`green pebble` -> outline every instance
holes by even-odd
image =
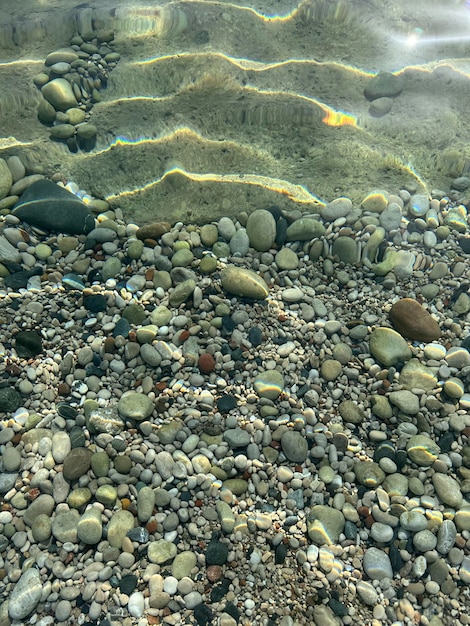
[[[180,306],[184,302],[192,295],[196,286],[196,282],[192,279],[187,279],[180,283],[175,286],[169,297],[169,302],[171,306],[176,307]]]
[[[332,381],[339,377],[342,371],[342,365],[340,362],[333,359],[330,359],[325,361],[321,364],[320,373],[323,379],[327,381]]]
[[[103,451],[98,452],[94,453],[91,459],[91,468],[96,477],[106,477],[108,474],[110,464],[110,460],[107,453]]]
[[[132,464],[130,457],[123,455],[119,455],[114,458],[114,467],[116,471],[122,474],[129,474]]]
[[[109,257],[104,263],[101,272],[104,281],[108,280],[108,279],[117,277],[121,273],[122,267],[121,261],[116,257]]]
[[[48,515],[44,514],[38,514],[34,519],[32,523],[31,529],[34,539],[39,543],[48,541],[51,536],[52,528],[52,524],[51,519]]]
[[[52,255],[52,251],[51,247],[46,244],[40,243],[35,248],[35,254],[37,258],[41,260],[45,260]]]
[[[129,244],[127,248],[127,254],[130,259],[137,260],[141,258],[144,249],[144,245],[143,241],[135,239],[137,240],[132,240]]]
[[[85,507],[90,501],[92,497],[92,492],[86,487],[81,488],[77,488],[72,491],[67,498],[67,502],[71,508],[77,509],[81,509]]]
[[[201,260],[199,265],[199,269],[201,273],[206,274],[210,274],[216,271],[217,267],[217,258],[211,255],[205,255]]]
[[[95,493],[95,497],[97,501],[107,506],[113,506],[117,499],[117,492],[116,488],[110,485],[102,485],[98,487]]]
[[[171,567],[171,573],[178,581],[186,577],[190,577],[192,569],[196,566],[197,562],[197,557],[193,552],[189,551],[184,551],[176,555]]]
[[[171,259],[172,267],[186,267],[190,266],[194,259],[194,256],[190,249],[183,248],[174,253]]]
[[[206,224],[201,227],[200,233],[201,241],[204,246],[211,247],[217,242],[218,238],[218,229],[216,225],[212,224]]]
[[[233,494],[238,496],[243,494],[247,491],[248,487],[248,483],[246,480],[238,478],[228,479],[228,480],[224,481],[223,485],[225,488],[230,490]]]

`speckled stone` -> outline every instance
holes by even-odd
[[[40,600],[43,588],[39,570],[34,567],[32,567],[24,572],[14,586],[13,590],[10,594],[8,604],[8,615],[13,620],[22,620],[31,614],[36,607]]]

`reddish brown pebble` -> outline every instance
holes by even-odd
[[[155,270],[152,268],[150,268],[146,270],[145,275],[146,280],[150,281],[153,280]]]
[[[62,396],[66,396],[69,395],[71,390],[69,385],[66,383],[64,382],[60,382],[62,383],[59,383],[57,388],[58,394]]]
[[[431,342],[439,338],[441,333],[438,323],[418,302],[410,298],[403,298],[394,304],[391,308],[389,314],[390,321],[396,330],[404,337],[414,340],[424,342]]]
[[[207,567],[206,574],[207,578],[209,582],[214,583],[218,581],[222,578],[222,568],[218,565],[211,565]]]
[[[115,350],[115,342],[113,337],[107,337],[104,342],[104,353],[110,354],[114,354]]]
[[[370,529],[372,525],[375,521],[374,517],[372,515],[368,515],[364,520],[364,523],[367,528]]]
[[[200,356],[198,362],[198,367],[201,373],[205,374],[209,374],[213,371],[215,366],[215,362],[214,358],[211,354],[205,353]]]
[[[363,518],[367,517],[370,513],[370,512],[369,508],[364,506],[360,506],[357,510],[358,515]]]
[[[138,229],[136,233],[136,237],[141,240],[152,239],[158,239],[162,235],[166,233],[170,230],[171,226],[168,222],[158,222],[154,223],[145,225]]]

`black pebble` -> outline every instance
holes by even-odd
[[[218,602],[225,596],[229,589],[230,585],[230,580],[225,578],[216,586],[211,590],[210,598],[211,602]]]
[[[213,613],[211,608],[204,604],[200,604],[194,608],[194,617],[196,621],[199,626],[206,626],[210,624],[213,618]]]
[[[275,547],[275,564],[283,564],[285,561],[287,554],[288,550],[287,546],[283,543],[281,543]]]
[[[224,413],[228,412],[233,409],[237,406],[237,400],[233,395],[229,394],[224,394],[226,395],[221,396],[217,402],[217,407],[220,412]]]
[[[107,300],[105,296],[101,294],[95,294],[83,297],[83,304],[86,310],[92,313],[97,313],[106,311],[107,305]]]
[[[333,598],[330,598],[328,604],[336,616],[342,617],[348,614],[348,610],[346,606],[341,602],[340,601]]]
[[[227,562],[228,552],[229,550],[228,545],[213,537],[207,546],[205,556],[206,561],[206,565],[223,565]]]
[[[392,570],[396,573],[400,571],[404,564],[402,558],[398,549],[395,544],[392,544],[389,549],[389,554]]]
[[[72,449],[78,448],[85,447],[86,439],[82,426],[74,426],[71,430],[69,436],[70,436],[71,444]]]
[[[230,333],[235,329],[235,324],[231,317],[225,314],[222,318],[222,328],[225,332]]]
[[[138,580],[136,575],[131,574],[123,576],[119,583],[119,588],[122,593],[129,595],[136,589]]]
[[[348,519],[345,523],[344,529],[344,533],[347,539],[351,540],[355,540],[357,535],[357,528],[355,524],[349,520]]]
[[[42,339],[38,332],[31,330],[19,331],[15,337],[15,348],[18,355],[22,358],[30,358],[36,356],[42,352]]]
[[[124,318],[120,318],[122,319],[119,319],[115,326],[113,330],[113,337],[122,336],[125,338],[127,338],[130,330],[130,326],[129,321]]]
[[[464,253],[470,253],[470,237],[462,237],[464,238],[460,238],[458,242],[461,248]]]
[[[281,246],[285,244],[287,240],[287,230],[288,226],[287,221],[283,216],[276,223],[276,233],[275,240],[276,244]]]
[[[438,441],[438,444],[440,448],[442,453],[446,453],[450,451],[454,438],[452,432],[447,432],[440,437]]]
[[[398,469],[402,469],[408,462],[408,458],[407,454],[405,450],[398,450],[395,457],[395,461],[397,465]]]
[[[224,611],[232,617],[238,622],[240,618],[240,611],[236,605],[235,605],[231,602],[227,602]]]
[[[382,458],[387,458],[395,461],[396,453],[395,447],[391,441],[384,441],[376,446],[374,453],[373,460],[378,463]]]
[[[252,345],[254,347],[258,347],[263,341],[263,334],[260,328],[256,326],[252,326],[254,327],[251,327],[248,333],[248,339]]]

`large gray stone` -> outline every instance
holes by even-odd
[[[71,85],[65,78],[57,78],[45,84],[41,89],[43,96],[56,110],[63,111],[77,106],[77,102]]]
[[[276,235],[276,223],[272,213],[264,209],[257,209],[249,215],[246,225],[246,231],[249,238],[250,244],[255,250],[262,251],[268,251],[274,243]]]
[[[315,544],[320,546],[325,544],[330,545],[338,542],[340,534],[344,531],[345,519],[342,512],[329,506],[321,505],[315,505],[311,510],[307,518],[307,530],[310,540]]]

